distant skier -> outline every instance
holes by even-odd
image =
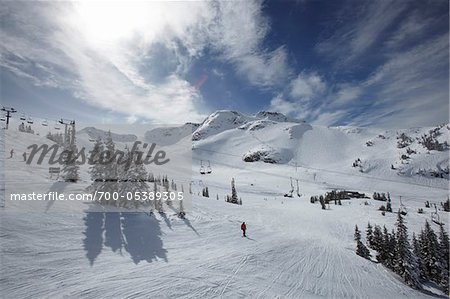
[[[10,154],[10,158],[13,158],[14,151],[15,150],[11,149]]]
[[[243,232],[243,237],[246,237],[246,225],[244,221],[241,225],[241,229]]]
[[[23,153],[24,163],[26,160],[26,152]]]

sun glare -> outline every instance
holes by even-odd
[[[109,44],[124,40],[131,38],[134,34],[146,30],[151,30],[151,23],[155,22],[158,17],[155,13],[155,7],[151,7],[145,2],[94,1],[82,1],[75,3],[75,22],[77,26],[89,41],[98,44]]]

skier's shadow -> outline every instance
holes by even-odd
[[[256,240],[247,236],[245,237],[248,239],[256,242]]]

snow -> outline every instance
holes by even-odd
[[[335,188],[364,192],[370,196],[374,192],[391,192],[393,211],[399,208],[399,195],[409,211],[406,220],[410,235],[419,231],[434,210],[425,208],[424,201],[441,202],[448,197],[448,179],[426,177],[415,174],[415,169],[448,165],[448,151],[428,153],[417,141],[412,145],[418,152],[405,167],[413,169],[406,175],[399,175],[397,170],[391,170],[389,165],[399,161],[399,153],[405,150],[396,148],[397,132],[345,127],[330,128],[289,121],[267,120],[221,110],[208,118],[196,131],[192,154],[193,164],[192,177],[177,177],[178,181],[193,182],[193,204],[184,220],[177,217],[172,209],[166,208],[167,213],[149,216],[145,213],[92,213],[93,206],[84,202],[16,202],[5,199],[5,207],[0,210],[1,294],[6,298],[76,297],[97,298],[135,298],[140,297],[175,298],[319,298],[432,298],[431,292],[443,295],[432,286],[424,293],[405,286],[399,277],[381,265],[356,256],[353,235],[355,224],[363,231],[368,222],[394,228],[396,213],[379,214],[378,207],[383,203],[372,199],[355,199],[343,201],[343,206],[331,205],[329,210],[321,210],[320,205],[309,203],[309,196],[322,194]],[[0,139],[5,159],[1,159],[6,188],[26,193],[55,191],[67,193],[81,193],[89,183],[88,165],[81,166],[81,182],[74,184],[48,179],[48,165],[35,166],[24,164],[21,154],[32,143],[49,143],[43,131],[40,136],[19,132],[12,126]],[[269,150],[283,159],[279,164],[242,161],[246,152],[262,148]],[[226,203],[223,198],[231,192],[231,177],[235,178],[237,191],[243,202],[242,206]],[[302,197],[284,198],[283,194],[290,190],[290,177],[299,180]],[[213,172],[207,176],[198,174],[200,160],[210,161]],[[171,138],[191,139],[182,129],[169,130]],[[404,131],[416,138],[431,128],[419,128]],[[90,145],[88,133],[81,133],[76,137],[80,144]],[[350,166],[357,157],[362,160],[363,172]],[[204,185],[209,187],[210,198],[198,197]],[[239,226],[246,221],[248,238],[242,238]],[[444,125],[440,138],[448,138],[448,131]],[[448,215],[439,211],[449,229]],[[8,160],[10,148],[14,148],[15,156]],[[367,140],[374,140],[374,146],[366,147]],[[419,207],[424,208],[424,214],[415,213]],[[255,130],[248,129],[258,124],[262,126]],[[247,129],[238,128],[249,123]],[[151,131],[159,134],[166,131]],[[191,147],[185,151],[190,155]]]

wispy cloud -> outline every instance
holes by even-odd
[[[290,74],[290,70],[288,66],[287,51],[285,47],[281,46],[272,50],[268,50],[262,45],[270,29],[269,20],[263,15],[262,6],[262,1],[224,1],[217,3],[216,19],[210,37],[213,42],[213,47],[218,51],[221,58],[232,63],[236,69],[238,73],[245,77],[253,85],[265,87],[270,87],[278,85],[285,81]]]
[[[368,51],[372,46],[378,42],[381,36],[397,19],[406,9],[408,5],[407,1],[397,1],[386,0],[382,1],[359,1],[361,2],[349,1],[338,13],[336,18],[344,20],[344,25],[336,30],[326,38],[317,44],[316,48],[319,53],[327,55],[334,59],[336,64],[340,66],[348,64],[352,62]]]

